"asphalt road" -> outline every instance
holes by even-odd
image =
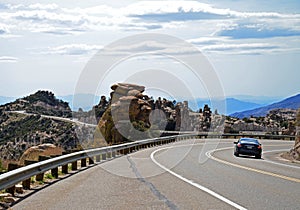
[[[16,204],[12,209],[281,209],[300,209],[300,164],[287,162],[279,158],[278,154],[290,149],[295,142],[289,141],[281,141],[261,140],[264,152],[262,159],[256,159],[246,156],[237,157],[233,156],[233,140],[189,140],[143,150],[102,163],[49,186]]]

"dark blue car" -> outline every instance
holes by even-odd
[[[261,157],[262,151],[262,147],[258,140],[253,138],[241,138],[236,142],[234,142],[235,146],[234,150],[234,154],[235,156],[239,156],[240,154],[247,155],[252,155],[256,157],[254,158],[260,159]]]

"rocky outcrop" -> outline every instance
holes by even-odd
[[[294,159],[300,161],[300,108],[299,108],[297,113],[296,124],[296,135],[294,147],[290,150],[289,155]]]
[[[264,117],[254,117],[239,119],[231,117],[227,117],[225,125],[225,133],[229,133],[250,132],[256,132],[272,134],[277,135],[295,135],[296,129],[295,124],[296,114],[296,110],[286,109],[276,109],[271,111]]]
[[[180,102],[176,104],[175,110],[176,116],[175,115],[176,121],[176,131],[191,131],[192,129],[190,116],[189,112],[190,113],[188,105],[188,101],[184,101],[183,103]]]
[[[119,83],[112,86],[111,89],[113,90],[110,95],[111,97],[110,104],[100,120],[98,126],[101,132],[107,143],[112,144],[117,144],[123,142],[135,140],[146,136],[148,135],[143,136],[150,127],[151,126],[149,118],[152,109],[152,105],[153,101],[146,95],[143,94],[145,87],[137,85],[124,83]]]

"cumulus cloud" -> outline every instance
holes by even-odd
[[[197,1],[139,1],[127,6],[116,8],[105,5],[99,5],[91,7],[81,8],[76,7],[62,8],[55,4],[31,4],[27,5],[21,4],[1,4],[0,17],[0,36],[4,38],[8,34],[12,35],[15,31],[22,32],[44,33],[51,35],[61,36],[85,33],[91,31],[112,30],[141,31],[150,31],[160,29],[178,28],[190,24],[194,26],[205,23],[211,27],[209,33],[203,28],[198,30],[202,33],[206,33],[207,37],[190,39],[189,42],[196,45],[203,51],[225,53],[240,51],[273,52],[282,46],[277,45],[271,46],[262,45],[255,43],[251,45],[230,42],[230,40],[271,38],[276,37],[283,37],[300,36],[300,14],[285,14],[273,12],[245,12],[235,11],[231,9],[217,8],[209,4],[201,3]],[[70,44],[47,49],[47,53],[55,54],[76,55],[88,54],[102,48],[102,46],[79,44]],[[162,52],[173,51],[170,53],[189,53],[190,49],[185,49],[184,47],[173,49],[162,46],[158,43],[144,43],[139,46],[131,46],[130,51],[127,47],[123,52],[135,51],[149,49],[155,49]]]
[[[13,63],[18,61],[19,60],[15,57],[7,56],[0,56],[0,62],[3,63]]]
[[[100,45],[96,45],[78,44],[67,44],[69,45],[64,45],[53,47],[48,48],[44,53],[47,54],[51,54],[70,55],[83,55],[93,53],[97,51],[98,50],[103,48],[104,47]]]
[[[286,23],[297,22],[299,27],[299,22],[300,14],[284,14],[273,12],[242,12],[221,8],[216,8],[209,4],[202,3],[195,1],[139,1],[124,7],[116,8],[105,5],[100,5],[84,8],[61,8],[54,4],[35,4],[25,5],[21,4],[15,5],[2,5],[2,10],[0,16],[0,21],[9,25],[13,24],[16,29],[28,30],[34,32],[48,33],[58,35],[63,35],[72,34],[72,30],[84,31],[95,30],[120,30],[152,30],[170,27],[178,27],[178,22],[188,21],[211,20],[227,20],[238,21],[242,20],[246,22],[253,21],[263,21],[269,26],[276,26],[280,21],[286,28],[279,27],[274,35],[278,34],[287,36],[299,34],[295,28],[297,24],[291,24],[286,27]],[[229,30],[224,27],[224,31],[219,31],[219,35],[228,35],[232,37],[238,37],[234,33],[238,30],[247,30],[242,26]],[[48,26],[52,30],[45,30]],[[290,31],[284,34],[285,29]]]

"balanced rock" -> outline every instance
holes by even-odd
[[[107,143],[110,144],[116,144],[128,141],[135,140],[132,134],[131,130],[133,130],[132,125],[137,125],[141,127],[135,129],[146,130],[150,127],[149,116],[152,108],[149,102],[149,97],[143,94],[145,87],[139,85],[124,83],[119,83],[111,86],[112,91],[110,104],[108,108],[103,115],[99,122],[98,126]]]

